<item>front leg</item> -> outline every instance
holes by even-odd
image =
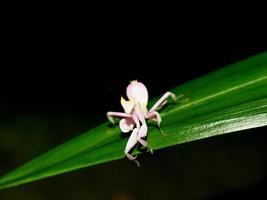
[[[135,128],[132,133],[128,141],[124,152],[125,152],[125,154],[127,157],[129,159],[136,162],[138,166],[140,166],[139,162],[135,160],[137,156],[133,156],[129,153],[132,148],[137,144],[138,140],[137,141],[138,130],[139,129]]]
[[[147,135],[147,126],[146,124],[142,124],[142,125],[138,133],[137,139],[139,143],[140,142],[144,147],[147,147],[148,145],[147,141],[146,141],[142,138],[145,138]]]
[[[142,112],[140,112],[139,108],[136,108],[134,112],[142,124],[138,133],[137,138],[138,142],[144,146],[144,147],[148,147],[151,153],[153,153],[153,151],[151,147],[152,146],[149,146],[147,141],[144,139],[147,135],[147,132],[148,130],[146,122],[145,117]]]
[[[138,121],[139,119],[142,124],[138,133],[138,135],[137,139],[143,146],[147,147],[147,140],[146,142],[143,138],[147,136],[147,126],[145,118],[143,114],[140,110],[139,107],[135,107],[134,114],[135,115],[136,115],[138,119]]]
[[[114,119],[115,117],[120,118],[129,118],[132,116],[130,114],[119,112],[107,112],[107,117],[110,122],[114,124],[115,123]]]

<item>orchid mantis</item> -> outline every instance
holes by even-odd
[[[107,116],[109,120],[113,123],[115,123],[114,118],[122,118],[119,123],[119,126],[122,132],[125,133],[132,131],[132,132],[126,146],[124,151],[126,156],[131,160],[136,162],[139,165],[138,161],[135,160],[137,156],[133,156],[129,153],[132,148],[139,142],[143,147],[148,147],[148,144],[145,138],[147,136],[148,128],[146,123],[146,119],[150,119],[156,121],[160,129],[161,117],[157,110],[167,103],[168,97],[170,97],[174,100],[176,100],[176,95],[170,92],[166,92],[152,107],[148,112],[147,108],[148,98],[148,93],[147,89],[143,83],[137,81],[133,81],[127,86],[126,93],[129,100],[125,100],[122,96],[121,99],[121,104],[125,112],[107,112]]]

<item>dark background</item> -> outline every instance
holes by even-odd
[[[257,37],[242,38],[241,34],[225,29],[225,33],[220,35],[218,30],[197,26],[189,30],[178,23],[164,28],[148,23],[141,25],[125,23],[118,24],[112,21],[97,24],[56,21],[48,25],[42,22],[30,23],[16,19],[12,29],[6,29],[3,41],[0,107],[0,176],[51,148],[106,120],[105,113],[110,110],[120,110],[119,97],[125,94],[125,88],[130,80],[138,79],[147,85],[151,97],[158,95],[173,87],[220,68],[266,50],[263,44],[257,41]],[[0,192],[0,199],[39,199],[110,199],[114,200],[143,199],[216,199],[253,197],[265,194],[267,168],[265,127],[207,139],[157,151],[153,156],[147,154],[140,157],[141,168],[137,168],[125,159],[88,168],[5,190]]]

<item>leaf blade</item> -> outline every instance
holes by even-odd
[[[184,96],[178,104],[167,107],[162,113],[162,128],[168,132],[168,137],[163,137],[155,127],[149,127],[149,142],[155,150],[182,143],[204,138],[245,129],[258,127],[267,125],[267,52],[224,68],[175,88],[171,90],[178,95],[183,94]],[[21,167],[0,179],[0,189],[17,185],[62,173],[85,167],[117,159],[124,157],[123,150],[128,138],[123,139],[119,137],[120,132],[118,127],[109,128],[107,122],[97,127],[33,160]]]

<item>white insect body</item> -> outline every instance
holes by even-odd
[[[166,92],[152,107],[148,112],[147,108],[148,98],[148,93],[147,89],[143,83],[137,81],[133,81],[127,86],[126,93],[129,100],[125,100],[122,96],[121,99],[121,104],[125,112],[107,112],[107,116],[109,120],[115,124],[114,117],[121,118],[119,125],[122,132],[126,133],[132,131],[132,132],[128,141],[124,152],[127,157],[131,160],[136,161],[139,166],[139,163],[135,160],[136,156],[132,156],[129,152],[138,142],[145,147],[149,146],[147,142],[144,138],[147,136],[148,127],[147,129],[146,119],[150,119],[156,121],[160,128],[161,119],[160,115],[156,110],[166,104],[169,96],[176,100],[176,95],[170,92]]]

